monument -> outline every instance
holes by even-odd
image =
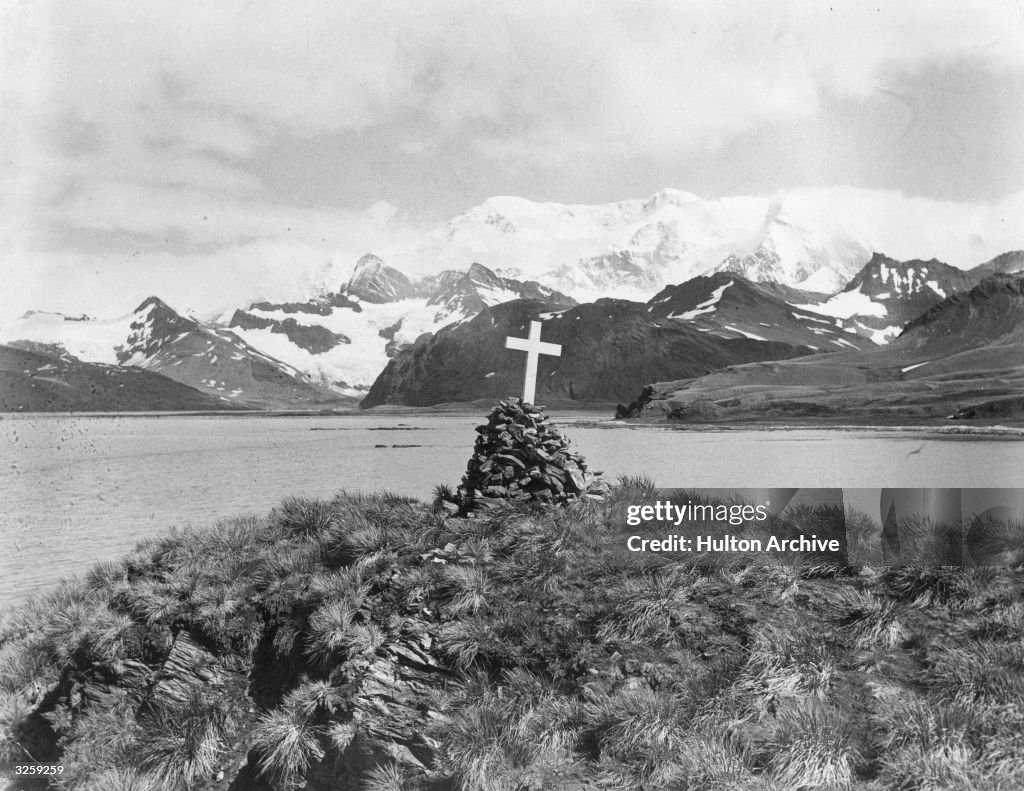
[[[461,484],[451,499],[463,514],[504,501],[529,500],[558,504],[569,504],[584,495],[599,498],[607,491],[607,486],[588,471],[584,458],[570,449],[568,439],[550,425],[542,408],[534,405],[539,354],[561,356],[561,345],[541,342],[541,321],[531,321],[528,338],[507,337],[506,348],[527,352],[522,398],[511,397],[502,401],[490,411],[487,423],[478,427],[474,449]]]
[[[535,400],[537,371],[539,356],[543,354],[554,356],[561,356],[561,346],[557,344],[541,342],[542,323],[538,321],[531,321],[528,338],[518,338],[510,336],[506,337],[506,348],[527,352],[527,359],[524,378],[522,401],[525,404],[533,404]]]

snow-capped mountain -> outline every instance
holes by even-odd
[[[158,373],[228,403],[251,407],[267,407],[320,404],[339,400],[338,394],[315,384],[299,370],[248,345],[234,333],[224,328],[208,326],[178,313],[156,297],[149,297],[130,314],[114,320],[73,319],[53,313],[32,313],[5,327],[0,334],[0,342],[27,341],[62,348],[81,361],[138,368]]]
[[[362,301],[377,304],[397,301],[414,297],[419,295],[417,289],[408,276],[398,270],[386,265],[383,260],[373,254],[366,254],[357,261],[351,277],[344,292]]]
[[[841,291],[825,301],[805,304],[801,307],[848,321],[857,332],[871,338],[877,343],[885,343],[899,335],[904,326],[952,294],[969,290],[990,273],[1009,273],[1024,266],[1024,252],[1011,252],[968,270],[959,269],[935,259],[927,261],[915,260],[899,261],[877,252]]]
[[[502,277],[485,267],[474,263],[465,271],[450,270],[416,280],[369,254],[359,260],[348,283],[338,293],[321,295],[304,303],[257,303],[233,313],[228,327],[250,345],[294,366],[320,383],[350,395],[364,395],[397,350],[413,343],[421,334],[436,331],[449,324],[470,319],[485,308],[519,298],[540,299],[566,308],[576,303],[570,297],[534,282]]]
[[[561,204],[508,196],[494,197],[444,223],[408,249],[394,251],[387,256],[396,267],[428,272],[461,267],[474,260],[495,271],[514,271],[586,301],[608,296],[646,301],[662,287],[715,271],[733,272],[753,281],[770,281],[818,292],[836,293],[871,259],[872,251],[883,250],[899,260],[938,256],[961,267],[1020,244],[1024,236],[1007,223],[1003,207],[968,213],[957,206],[913,199],[894,193],[842,188],[793,190],[767,197],[746,196],[705,199],[682,190],[666,189],[650,197],[597,205]]]
[[[746,338],[763,341],[778,341],[819,351],[872,348],[876,344],[860,336],[847,321],[797,307],[758,284],[732,273],[718,272],[708,276],[699,276],[677,286],[668,286],[649,301],[647,311],[655,317],[681,323],[713,336],[725,338]]]
[[[1019,271],[1014,274],[995,273],[986,277],[968,291],[950,295],[907,324],[900,336],[892,344],[892,348],[934,354],[947,354],[972,348],[1000,346],[1012,350],[1006,361],[1018,367],[1024,364],[1024,274]]]

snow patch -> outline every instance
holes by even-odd
[[[726,329],[740,334],[750,339],[761,341],[766,341],[766,339],[762,337],[757,335],[737,328],[730,325],[723,325],[724,329]]]
[[[902,326],[898,325],[891,325],[881,329],[876,329],[869,327],[858,321],[854,321],[855,325],[863,330],[873,342],[879,345],[885,345],[893,338],[899,335],[902,330]]]
[[[887,315],[887,308],[883,305],[874,301],[858,289],[847,292],[841,292],[823,303],[817,304],[795,305],[796,308],[845,319],[855,315],[868,316],[883,318]]]
[[[9,324],[0,329],[0,343],[22,340],[48,344],[61,344],[71,354],[86,362],[116,365],[117,361],[116,348],[125,346],[132,330],[130,325],[138,319],[133,313],[113,320],[67,320],[62,314],[46,313],[34,313]]]

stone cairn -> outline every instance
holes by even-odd
[[[493,505],[501,501],[528,500],[564,504],[585,496],[600,498],[607,488],[595,475],[588,473],[584,458],[569,449],[569,440],[550,425],[542,407],[524,404],[520,398],[510,398],[502,401],[491,410],[486,424],[477,427],[477,437],[473,453],[455,499],[462,512]]]

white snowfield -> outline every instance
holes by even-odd
[[[110,364],[117,364],[116,348],[124,345],[131,331],[130,324],[139,318],[133,313],[114,319],[104,320],[88,319],[84,320],[70,319],[58,313],[33,313],[0,328],[0,344],[16,340],[24,340],[47,344],[61,344],[71,354],[86,362]]]
[[[334,333],[346,336],[352,343],[340,343],[325,353],[314,355],[291,342],[286,335],[274,332],[270,329],[242,329],[234,326],[231,331],[255,348],[304,372],[314,380],[325,384],[344,383],[340,391],[349,395],[363,395],[388,363],[386,348],[388,340],[380,335],[381,331],[392,327],[400,321],[401,325],[392,337],[399,344],[412,344],[420,335],[469,318],[465,313],[450,313],[438,305],[427,306],[425,299],[407,299],[389,303],[379,304],[360,302],[361,312],[345,308],[334,308],[329,316],[254,309],[248,312],[255,316],[282,321],[292,319],[301,325],[312,326],[319,325]],[[482,294],[485,302],[491,305],[517,298],[518,294],[492,289]]]
[[[408,272],[433,272],[446,268],[463,269],[474,260],[494,270],[519,271],[518,277],[539,280],[585,301],[608,296],[649,299],[661,285],[676,284],[723,267],[731,255],[730,269],[753,280],[769,278],[808,290],[834,293],[878,251],[900,260],[937,258],[964,268],[1021,246],[1020,233],[998,221],[1006,213],[998,207],[967,213],[959,205],[910,198],[894,192],[839,187],[790,190],[771,196],[702,197],[678,189],[665,189],[650,197],[596,205],[538,202],[511,196],[493,197],[405,246],[379,252],[389,265]],[[656,284],[641,295],[633,268],[640,267]],[[976,247],[978,238],[984,240],[983,250]]]
[[[818,304],[806,304],[794,305],[796,308],[843,319],[848,319],[855,315],[883,318],[889,313],[886,306],[873,300],[859,289],[839,293],[822,303]]]

